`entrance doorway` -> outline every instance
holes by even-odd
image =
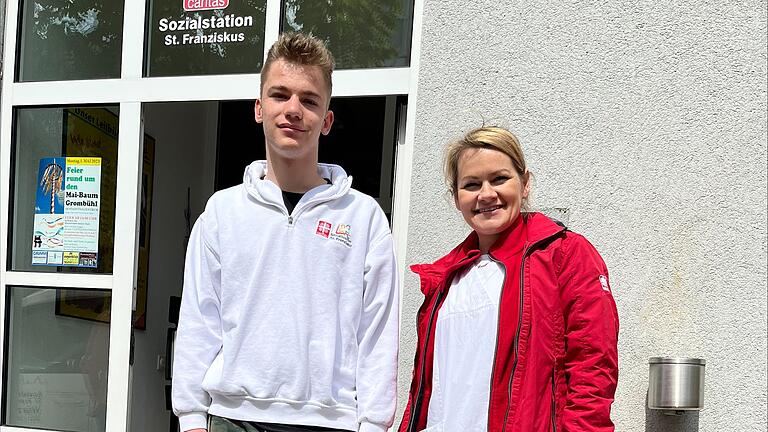
[[[137,293],[137,301],[145,301],[146,319],[143,329],[133,328],[133,366],[130,407],[130,431],[177,431],[176,422],[170,410],[172,344],[179,298],[182,292],[186,242],[193,224],[204,209],[206,201],[215,191],[240,184],[245,167],[252,161],[265,158],[263,129],[253,119],[253,100],[241,101],[224,101],[149,103],[143,105],[145,142],[142,203],[140,220],[138,280],[146,279],[146,294]],[[330,104],[336,118],[331,132],[320,140],[320,162],[340,164],[353,178],[353,187],[375,198],[391,219],[396,144],[404,126],[406,99],[403,95],[334,98]]]

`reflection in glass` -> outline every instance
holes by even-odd
[[[46,272],[56,271],[67,272],[112,273],[116,179],[117,175],[118,106],[103,107],[20,108],[15,111],[13,203],[9,261],[11,270]],[[63,227],[58,226],[55,218],[51,218],[49,226],[41,226],[39,215],[49,208],[54,213],[70,195],[78,181],[82,185],[87,184],[98,197],[98,211],[88,211],[88,206],[83,205],[80,212],[76,212],[76,204],[92,204],[92,193],[76,197],[72,207],[64,207]],[[60,178],[51,180],[46,174],[57,167],[64,171],[67,158],[81,157],[80,165],[86,164],[88,158],[99,158],[99,179],[75,172],[74,179],[65,173],[64,184],[59,186]],[[59,256],[55,244],[47,241],[55,242],[63,238]],[[40,199],[41,193],[50,193],[50,199]],[[49,250],[56,252],[48,255]]]
[[[93,290],[69,290],[9,287],[8,318],[8,345],[6,363],[5,412],[6,424],[13,426],[81,432],[105,431],[109,336],[109,323],[100,322],[108,319],[110,292]],[[64,291],[73,293],[68,299],[61,296]],[[100,320],[91,320],[96,315]]]
[[[20,50],[17,81],[39,81],[108,78],[116,78],[120,75],[123,15],[124,0],[23,0],[21,7]]]
[[[151,0],[147,21],[148,41],[145,62],[145,76],[177,76],[245,73],[258,73],[262,65],[266,0],[214,0],[210,1],[180,0]],[[205,6],[225,4],[222,9],[211,9]]]
[[[299,31],[312,34],[324,40],[335,57],[337,69],[409,66],[410,54],[412,19],[412,0],[355,0],[333,1],[297,0],[283,0],[283,18],[282,27],[283,31]]]
[[[335,114],[333,126],[329,135],[320,137],[319,158],[321,162],[341,165],[353,179],[354,188],[377,199],[387,215],[391,213],[392,189],[385,186],[392,185],[395,159],[394,153],[398,111],[398,107],[406,102],[405,96],[371,96],[332,98],[330,108]],[[253,101],[227,101],[220,103],[218,144],[214,188],[219,190],[242,183],[244,168],[254,160],[262,160],[266,158],[263,129],[261,124],[253,122]],[[367,140],[361,145],[360,136],[365,136]],[[245,141],[251,143],[248,147],[241,144]]]

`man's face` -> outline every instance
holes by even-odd
[[[262,86],[261,97],[255,103],[255,121],[263,124],[269,157],[279,157],[291,160],[303,159],[309,157],[316,157],[319,138],[320,134],[328,135],[333,122],[333,113],[327,109],[329,100],[328,90],[319,67],[298,65],[279,59],[272,63]]]

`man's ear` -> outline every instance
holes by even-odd
[[[324,135],[328,135],[331,129],[334,119],[334,115],[333,111],[329,110],[328,110],[324,118],[322,127],[321,132]]]
[[[262,107],[261,104],[260,99],[256,99],[254,107],[254,117],[256,122],[258,123],[262,123],[263,119]]]

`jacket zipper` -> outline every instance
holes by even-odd
[[[552,370],[551,385],[551,392],[552,390],[551,399],[551,418],[552,432],[557,432],[556,421],[556,396],[555,394],[556,388],[555,384],[556,380],[556,369],[554,366]]]
[[[488,254],[491,260],[499,264],[503,272],[502,287],[499,294],[499,301],[497,321],[497,330],[496,341],[492,365],[492,373],[490,383],[489,396],[492,394],[495,371],[496,358],[498,350],[498,345],[501,320],[501,306],[505,284],[507,272],[507,268],[502,262],[498,260],[489,253]],[[488,430],[491,430],[491,425],[490,406],[489,409],[489,414],[487,422]]]
[[[524,284],[525,262],[528,255],[529,251],[553,237],[560,234],[562,230],[554,234],[540,240],[526,247],[523,252],[520,270],[520,292],[518,318],[518,324],[513,342],[514,352],[514,360],[508,384],[508,395],[507,406],[502,427],[502,432],[505,432],[509,414],[511,409],[512,391],[512,385],[518,362],[519,346],[519,339],[522,326],[523,314]]]
[[[301,206],[296,206],[291,213],[287,213],[287,208],[286,210],[288,226],[289,228],[293,227],[295,222],[300,214],[307,210],[311,209],[324,202],[327,202],[324,200],[312,200],[305,203]]]
[[[419,383],[417,388],[416,397],[413,403],[410,422],[408,429],[408,432],[416,432],[415,430],[416,422],[419,416],[418,414],[421,408],[421,404],[424,390],[423,385],[424,375],[426,364],[426,359],[427,349],[430,337],[433,321],[442,297],[443,291],[437,293],[437,295],[435,303],[430,314],[424,345],[423,356],[421,364],[421,368],[419,378]]]

